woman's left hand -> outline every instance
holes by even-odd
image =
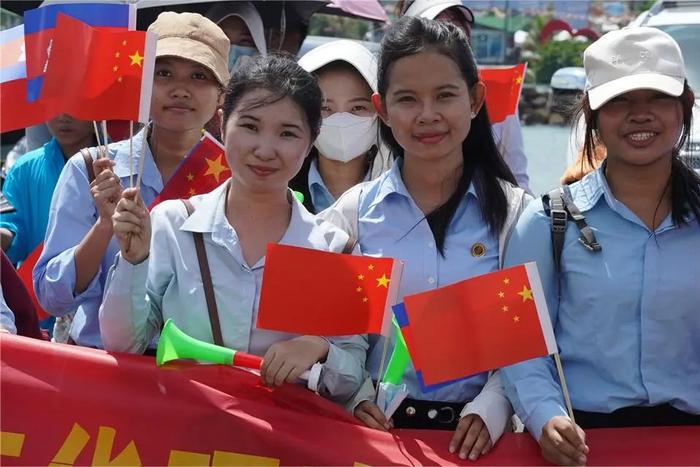
[[[470,414],[461,418],[449,446],[450,453],[457,453],[462,460],[468,457],[471,461],[475,461],[479,456],[488,453],[492,446],[489,432],[486,425],[480,416],[475,414]]]
[[[325,360],[329,350],[329,344],[327,340],[317,336],[301,336],[282,342],[278,342],[269,347],[263,359],[263,364],[261,368],[261,376],[265,385],[270,386],[280,386],[285,383],[295,382],[303,372],[311,368],[315,363]]]

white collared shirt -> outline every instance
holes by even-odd
[[[196,211],[189,217],[181,200],[165,201],[151,212],[152,232],[150,257],[134,266],[119,256],[108,277],[104,300],[100,312],[100,325],[105,349],[115,351],[142,352],[168,319],[172,319],[179,328],[196,339],[213,342],[211,329],[192,232],[203,233],[225,347],[262,356],[273,343],[290,339],[297,335],[257,329],[256,324],[265,258],[249,267],[244,259],[237,234],[225,216],[225,199],[230,180],[210,193],[190,198]],[[339,402],[345,402],[357,389],[362,381],[367,339],[363,335],[332,339],[321,382],[321,393]],[[347,234],[312,215],[292,196],[292,213],[289,225],[280,243],[328,251],[342,251],[348,239]]]

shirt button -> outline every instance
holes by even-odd
[[[434,284],[436,282],[435,278],[433,276],[429,276],[427,280],[429,282],[427,283]]]
[[[435,248],[435,246],[434,242],[430,241],[432,242],[429,242],[427,246],[429,247],[427,248]]]

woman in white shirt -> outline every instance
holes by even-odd
[[[210,194],[190,198],[194,213],[189,215],[184,203],[178,200],[162,203],[149,215],[136,190],[125,190],[113,218],[114,229],[120,244],[120,253],[108,279],[108,286],[100,312],[100,324],[106,350],[142,352],[169,317],[190,336],[209,342],[214,341],[215,329],[210,324],[193,234],[201,232],[207,254],[224,346],[264,356],[262,379],[269,386],[294,381],[317,362],[324,362],[318,392],[340,403],[347,401],[361,382],[367,340],[360,336],[329,340],[315,336],[300,336],[257,329],[256,322],[267,243],[280,243],[337,252],[344,250],[348,236],[330,224],[315,218],[295,198],[287,187],[289,180],[296,174],[309,151],[321,124],[321,92],[314,78],[290,59],[278,56],[256,58],[235,73],[226,91],[222,115],[222,127],[227,161],[232,171],[232,178]]]

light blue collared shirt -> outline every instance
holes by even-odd
[[[626,406],[648,406],[668,403],[685,412],[700,413],[700,227],[695,219],[688,225],[674,226],[670,214],[653,233],[630,209],[614,198],[601,168],[571,186],[574,201],[594,231],[603,251],[596,253],[589,252],[578,240],[579,230],[570,222],[567,228],[561,262],[561,299],[556,298],[559,287],[552,254],[549,219],[539,201],[531,203],[521,217],[507,247],[505,258],[506,266],[536,260],[539,269],[573,407],[579,410],[608,413]],[[539,358],[501,369],[507,394],[518,414],[535,438],[539,438],[543,425],[553,416],[567,414],[553,362],[550,358]]]
[[[337,200],[328,189],[318,169],[318,160],[314,159],[309,166],[308,179],[308,185],[312,203],[315,209],[316,213],[319,213],[332,205]],[[362,181],[368,181],[370,177],[369,170]]]
[[[14,212],[0,215],[0,227],[6,228],[13,232],[14,236],[7,255],[13,263],[21,263],[43,241],[47,227],[51,200],[53,192],[65,163],[63,152],[55,138],[52,139],[41,147],[22,156],[11,169],[3,186],[3,191],[8,201],[16,208]]]
[[[359,207],[359,235],[361,251],[365,256],[390,257],[404,261],[399,294],[400,302],[404,296],[438,288],[477,275],[494,271],[499,268],[497,234],[492,234],[482,217],[475,188],[471,185],[457,209],[446,233],[444,245],[444,256],[437,250],[432,232],[424,214],[414,201],[405,186],[400,171],[402,164],[398,163],[371,183],[363,191]],[[409,397],[417,399],[459,402],[471,401],[481,391],[487,380],[487,373],[481,373],[443,388],[425,393],[421,391],[413,368],[410,364],[404,375],[403,380],[410,392]],[[373,379],[378,379],[384,340],[375,338],[371,341],[372,345],[367,365]],[[485,254],[479,257],[471,256],[472,246],[478,243],[485,247]],[[393,341],[388,350],[387,360],[393,349]]]
[[[104,256],[99,270],[85,291],[77,295],[74,293],[76,282],[75,252],[78,245],[99,218],[91,192],[84,160],[82,154],[75,154],[66,164],[60,176],[52,199],[43,251],[33,273],[34,286],[39,302],[45,310],[55,316],[62,316],[76,310],[70,334],[74,341],[81,345],[102,348],[99,329],[98,310],[102,299],[104,283],[109,269],[119,248],[116,239],[112,238]],[[146,145],[141,190],[141,195],[147,206],[153,201],[163,188],[163,182],[149,149]],[[115,161],[114,173],[119,176],[123,187],[129,187],[129,139],[108,145],[108,156]],[[145,130],[142,130],[133,137],[133,171],[137,171]],[[96,152],[94,147],[91,152],[94,158]]]
[[[205,243],[224,344],[230,348],[262,356],[272,344],[293,338],[298,335],[259,329],[256,325],[265,261],[265,256],[250,267],[245,260],[238,236],[225,215],[226,193],[231,180],[210,193],[190,198],[195,211],[189,218],[183,204],[178,200],[161,203],[152,213],[152,236],[149,258],[134,266],[117,255],[117,263],[110,274],[100,317],[105,349],[140,353],[158,333],[167,319],[172,319],[178,327],[191,336],[206,342],[214,342],[192,232],[202,232]],[[341,403],[346,402],[362,384],[367,345],[366,336],[333,337],[322,375],[321,393]],[[279,243],[327,251],[341,252],[348,239],[347,234],[334,226],[313,216],[290,193],[292,212],[289,226]]]

